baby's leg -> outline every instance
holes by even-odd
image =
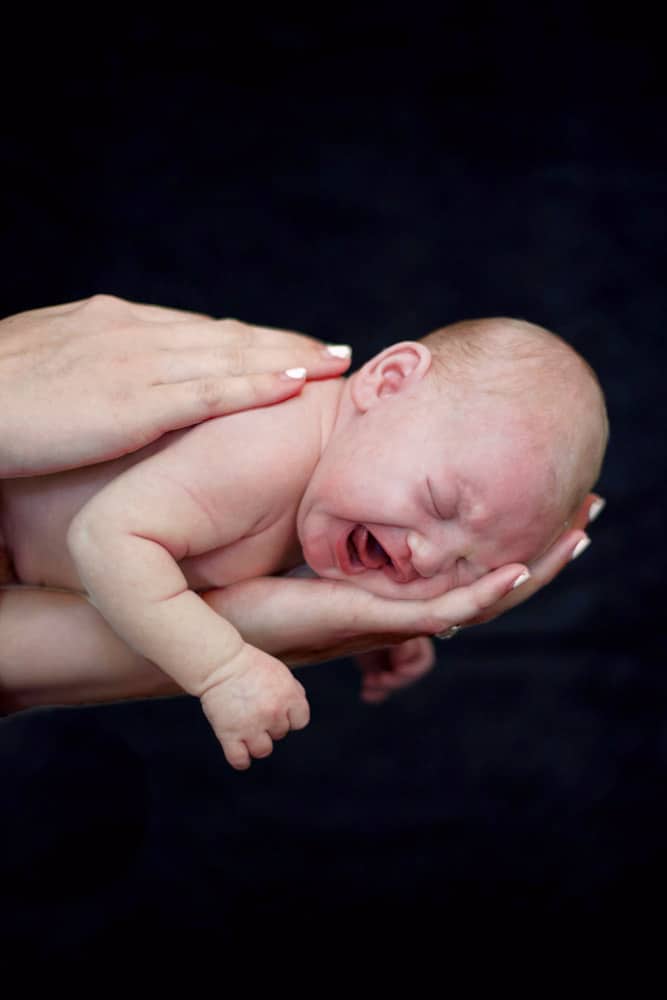
[[[431,670],[435,663],[435,654],[432,639],[423,636],[413,638],[395,646],[358,655],[356,659],[362,674],[361,699],[368,703],[378,703],[383,701],[394,692],[413,684]]]
[[[134,652],[115,634],[95,608],[80,593],[16,586],[0,588],[0,712],[7,713],[40,705],[69,705],[182,694],[181,689],[157,667]]]

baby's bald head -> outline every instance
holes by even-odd
[[[499,422],[506,418],[519,427],[527,448],[537,449],[548,460],[553,474],[549,477],[556,494],[553,499],[567,521],[579,507],[599,476],[608,438],[608,423],[604,399],[597,377],[586,361],[563,339],[541,327],[521,320],[502,318],[488,318],[464,321],[436,330],[421,340],[429,349],[433,358],[427,381],[438,393],[444,389],[459,407],[475,410],[484,400]]]

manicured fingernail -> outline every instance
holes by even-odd
[[[284,375],[291,379],[295,379],[300,380],[306,377],[306,369],[302,367],[296,367],[284,371]]]
[[[588,522],[590,523],[596,519],[602,511],[606,505],[606,501],[602,498],[597,498],[591,505],[588,512]]]
[[[590,546],[591,540],[588,536],[583,536],[577,543],[575,547],[572,552],[571,561],[577,558]]]
[[[325,351],[326,354],[341,359],[347,359],[351,356],[352,350],[349,345],[339,344],[341,345],[327,345]]]
[[[513,590],[518,588],[530,578],[531,574],[526,570],[521,573],[515,580],[512,585]]]

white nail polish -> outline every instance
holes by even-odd
[[[297,367],[286,370],[284,373],[287,377],[294,379],[303,379],[306,375],[306,369],[302,367]]]
[[[341,359],[348,359],[351,355],[351,347],[348,345],[327,345],[326,349],[326,353],[334,357]]]
[[[516,589],[524,583],[529,579],[531,574],[527,571],[524,571],[516,578],[512,586],[512,589]]]
[[[574,549],[571,556],[571,561],[577,558],[588,548],[592,540],[586,536],[579,540]]]
[[[598,498],[590,506],[588,514],[588,522],[591,523],[598,517],[606,505],[606,501],[602,498]]]

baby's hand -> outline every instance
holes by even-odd
[[[368,703],[378,703],[383,701],[393,692],[412,684],[431,670],[435,662],[435,655],[432,641],[426,637],[418,637],[406,641],[396,646],[366,653],[357,656],[357,661],[362,673],[361,699]]]
[[[226,759],[233,768],[240,770],[248,769],[252,758],[263,758],[271,754],[274,740],[282,739],[289,731],[302,729],[308,724],[310,714],[304,688],[283,663],[249,644],[244,644],[241,650],[225,668],[224,678],[216,682],[201,697],[202,707],[223,749]]]

